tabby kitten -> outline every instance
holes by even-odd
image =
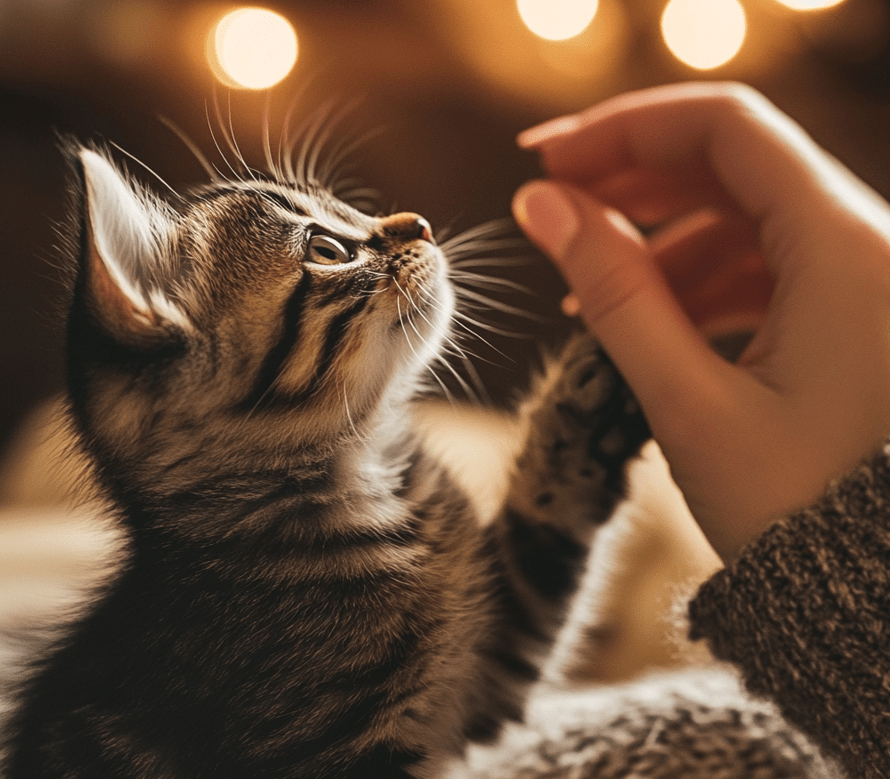
[[[108,779],[112,777],[282,779],[435,777],[470,739],[491,739],[505,719],[517,719],[584,565],[588,542],[623,494],[625,464],[648,435],[642,416],[611,364],[587,336],[573,339],[525,407],[528,431],[501,513],[483,529],[465,496],[442,467],[424,452],[412,421],[412,400],[447,339],[456,303],[447,260],[424,219],[410,212],[375,218],[353,209],[316,183],[272,176],[220,181],[166,202],[134,183],[100,151],[77,146],[70,155],[78,174],[78,266],[67,329],[71,409],[80,438],[129,538],[128,558],[117,576],[56,645],[23,690],[6,753],[6,779]]]

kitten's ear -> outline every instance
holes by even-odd
[[[167,338],[173,328],[188,329],[190,323],[182,311],[162,291],[162,281],[169,270],[163,267],[163,237],[173,229],[169,216],[147,196],[136,190],[106,157],[92,150],[83,148],[76,151],[76,160],[82,173],[83,191],[83,254],[80,272],[84,277],[83,289],[91,310],[113,337],[133,345],[148,344]]]

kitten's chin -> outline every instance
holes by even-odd
[[[434,293],[427,293],[421,301],[417,303],[408,316],[402,315],[396,325],[397,337],[401,337],[408,360],[415,363],[422,369],[434,363],[441,355],[450,333],[455,303],[454,294],[449,285],[441,285]]]

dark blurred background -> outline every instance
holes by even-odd
[[[353,157],[357,176],[382,193],[381,206],[422,212],[438,231],[447,226],[458,230],[508,215],[512,191],[539,171],[534,157],[516,150],[514,134],[532,124],[632,88],[696,78],[740,79],[758,88],[806,127],[815,138],[885,196],[890,195],[890,0],[846,0],[833,8],[806,12],[789,9],[775,0],[741,0],[747,15],[747,34],[740,52],[726,64],[703,73],[681,62],[664,43],[659,22],[666,0],[601,0],[592,24],[577,37],[559,43],[538,38],[522,22],[514,0],[294,0],[264,4],[289,19],[299,39],[299,58],[289,76],[269,91],[234,90],[218,83],[206,58],[207,32],[232,5],[185,0],[0,0],[0,264],[0,445],[31,406],[61,389],[64,380],[61,347],[63,293],[54,224],[61,219],[65,200],[64,162],[57,148],[57,133],[119,144],[176,188],[204,180],[202,167],[161,118],[172,121],[218,164],[211,127],[220,141],[215,103],[248,161],[262,165],[263,115],[269,113],[273,144],[291,102],[298,118],[326,105],[355,104],[334,133],[353,137],[378,130]],[[492,268],[493,273],[532,288],[533,294],[497,293],[498,300],[534,312],[544,320],[500,315],[496,321],[525,337],[491,336],[491,346],[476,347],[483,382],[497,402],[509,397],[544,343],[555,339],[565,327],[557,305],[564,290],[554,271],[530,250],[521,264]]]

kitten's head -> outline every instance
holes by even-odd
[[[80,177],[79,265],[69,323],[69,368],[73,403],[81,426],[106,454],[138,451],[143,458],[172,443],[163,437],[205,430],[259,430],[287,441],[318,438],[361,423],[388,397],[415,388],[417,378],[438,354],[451,322],[454,300],[444,259],[425,220],[410,212],[375,218],[355,210],[315,184],[293,185],[264,179],[224,182],[164,201],[133,182],[101,152],[79,147],[71,152]]]

